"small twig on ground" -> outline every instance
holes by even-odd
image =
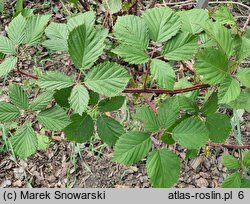
[[[87,12],[88,11],[90,10],[90,6],[89,6],[88,2],[81,0],[79,0],[79,2]]]
[[[245,33],[250,20],[250,14],[249,14],[245,23],[242,30],[242,34],[244,34]]]

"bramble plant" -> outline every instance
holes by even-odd
[[[7,127],[14,121],[18,121],[18,126],[14,135],[9,138],[9,142],[15,152],[20,158],[25,159],[37,151],[39,142],[44,141],[44,137],[37,133],[33,128],[35,123],[39,123],[45,129],[51,131],[63,131],[67,140],[76,143],[83,143],[89,141],[96,131],[102,141],[114,147],[113,161],[126,165],[132,165],[146,157],[147,174],[153,187],[171,187],[177,182],[180,174],[181,166],[179,157],[173,152],[167,149],[167,145],[176,143],[184,147],[189,155],[197,156],[197,151],[207,144],[224,143],[232,130],[230,118],[227,114],[218,112],[221,106],[227,110],[240,109],[250,110],[250,68],[240,68],[241,61],[250,56],[250,37],[248,32],[237,27],[235,20],[226,7],[221,7],[209,14],[207,10],[197,9],[175,12],[167,7],[147,9],[141,16],[127,15],[118,17],[114,27],[114,31],[110,33],[100,25],[95,24],[95,13],[91,11],[69,17],[67,23],[51,23],[47,26],[51,15],[18,14],[11,22],[7,28],[7,36],[0,36],[0,53],[4,53],[4,59],[0,66],[0,76],[5,76],[15,68],[20,73],[32,78],[35,82],[34,88],[38,94],[31,102],[22,86],[11,83],[8,87],[9,101],[0,101],[0,121]],[[23,72],[17,65],[21,49],[40,44],[53,52],[63,52],[69,55],[78,72],[77,76],[69,76],[59,71],[40,71],[34,75]],[[147,104],[136,109],[133,119],[143,124],[143,131],[136,128],[124,128],[122,124],[104,113],[115,111],[121,108],[124,103],[126,93],[142,94]],[[242,162],[230,156],[224,156],[224,163],[226,167],[236,169],[245,169],[236,172],[225,179],[221,187],[249,187],[249,182],[245,177],[246,170],[249,166],[249,152],[246,152]],[[128,69],[133,66],[146,70],[142,74],[142,82],[137,82],[138,73],[131,76]],[[153,93],[158,97],[156,106],[147,98],[146,93]],[[177,79],[175,72],[181,72],[184,77]],[[183,66],[181,70],[176,68],[176,61]],[[113,55],[117,56],[116,62],[109,61]],[[159,141],[161,145],[154,144],[155,139]],[[105,57],[99,58],[105,53]]]

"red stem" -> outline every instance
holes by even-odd
[[[21,74],[34,79],[38,79],[38,76],[34,75],[24,72],[18,68],[17,67],[17,71]]]
[[[250,149],[250,145],[239,145],[225,144],[217,144],[210,142],[209,141],[208,146],[215,147],[217,147],[231,149]]]
[[[158,113],[158,111],[156,107],[154,105],[147,97],[145,93],[140,94],[142,95],[145,101],[152,110],[156,113]]]
[[[141,88],[127,88],[122,92],[125,93],[150,93],[163,94],[167,94],[174,95],[176,94],[188,92],[204,88],[208,88],[210,86],[207,84],[199,84],[192,87],[180,89],[172,90],[163,89],[159,89],[145,88],[147,89]]]
[[[85,3],[83,0],[79,0],[80,3],[86,11],[89,11],[90,9],[88,2],[86,2],[86,0],[85,1]]]

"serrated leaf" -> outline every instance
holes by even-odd
[[[175,15],[172,9],[166,7],[163,7],[159,8],[154,8],[146,10],[142,15],[142,17],[145,21],[149,29],[150,38],[154,41],[157,42],[164,42],[168,40],[174,36],[178,33],[181,27],[181,23],[179,17]]]
[[[222,183],[221,187],[224,188],[240,188],[241,186],[241,177],[240,173],[236,172],[226,177]]]
[[[175,122],[179,113],[179,104],[176,104],[177,101],[175,99],[172,99],[165,101],[160,107],[158,111],[158,118],[157,116],[159,123],[159,127],[163,128],[168,130]]]
[[[39,113],[37,117],[38,120],[46,129],[54,131],[58,131],[62,130],[71,123],[66,113],[63,109],[58,106],[53,106],[55,107],[50,108]]]
[[[250,165],[250,151],[249,150],[245,152],[244,153],[243,160],[243,164],[245,167],[249,167]]]
[[[79,84],[77,84],[77,85],[73,87],[71,94],[69,98],[69,102],[70,106],[74,111],[74,112],[79,114],[80,115],[84,114],[83,113],[87,108],[89,101],[89,94],[87,90],[83,85]]]
[[[17,118],[20,114],[19,110],[16,107],[9,103],[4,102],[0,102],[0,121],[3,122],[10,122]]]
[[[243,36],[241,37],[242,36],[237,36],[233,39],[235,40],[234,44],[236,52],[236,58],[237,60],[241,60],[246,58],[250,56],[250,39],[247,38]]]
[[[178,95],[177,97],[176,95],[176,99],[177,99],[180,110],[183,110],[190,113],[197,114],[199,110],[198,106],[195,100],[191,98],[189,98],[185,96]]]
[[[66,88],[72,86],[74,82],[73,79],[61,72],[55,71],[47,71],[39,77],[38,84],[40,87],[45,89],[55,91],[53,90],[58,90]]]
[[[215,11],[214,16],[217,22],[221,23],[222,25],[226,24],[236,26],[236,23],[234,18],[232,14],[226,6],[222,6],[220,7]]]
[[[175,142],[170,134],[166,132],[166,133],[163,134],[160,139],[162,140],[160,141],[162,141],[166,144],[171,145],[175,143]]]
[[[5,76],[13,69],[14,69],[17,63],[17,58],[12,56],[11,56],[7,58],[0,64],[0,77]]]
[[[207,116],[212,114],[216,112],[218,107],[218,97],[217,92],[213,92],[209,98],[204,104],[201,110],[202,113]]]
[[[68,51],[68,47],[67,43],[68,35],[67,24],[59,23],[52,23],[46,28],[45,33],[46,35],[49,39],[43,42],[43,45],[49,49],[53,50],[54,51],[63,51],[67,52]]]
[[[99,102],[98,107],[99,107],[99,111],[102,112],[110,112],[115,111],[121,108],[124,103],[125,99],[125,97],[123,96],[116,96],[114,97],[105,99]]]
[[[241,167],[240,162],[235,158],[231,155],[223,155],[223,164],[226,168],[231,169],[237,169]]]
[[[177,15],[179,15],[182,23],[182,28],[181,26],[182,31],[185,31],[193,34],[197,34],[203,31],[203,28],[199,25],[205,23],[209,16],[207,11],[203,9],[190,9],[192,10],[187,10],[178,12]]]
[[[48,136],[39,134],[37,135],[38,143],[37,150],[44,150],[49,147],[50,142],[50,138]]]
[[[222,143],[226,140],[229,135],[232,128],[230,121],[230,120],[227,115],[219,113],[214,113],[214,114],[207,116],[206,122],[206,126],[209,132],[209,139],[216,143]]]
[[[68,100],[71,94],[72,88],[73,87],[67,87],[69,88],[60,89],[62,90],[57,90],[54,95],[54,97],[58,105],[62,107],[69,108],[70,108],[70,105]]]
[[[241,180],[241,184],[240,188],[250,188],[250,180],[244,179]]]
[[[209,137],[209,133],[205,125],[201,120],[194,118],[187,118],[174,128],[172,137],[176,142],[180,144],[184,147],[188,149],[196,149],[200,148],[208,142]]]
[[[189,149],[186,151],[186,155],[185,160],[191,159],[195,159],[196,158],[198,154],[198,150],[196,149]]]
[[[78,14],[74,16],[71,16],[68,20],[67,26],[69,31],[69,32],[73,30],[75,28],[79,26],[84,24],[89,26],[93,26],[95,21],[95,12],[93,11],[89,11],[87,12]]]
[[[191,59],[198,49],[198,41],[197,37],[190,34],[186,32],[181,32],[172,38],[168,41],[166,43],[162,51],[162,56],[163,54],[165,58],[169,60],[177,60],[175,61],[182,60],[187,60]]]
[[[152,74],[153,78],[155,78],[157,82],[160,87],[168,89],[173,90],[174,86],[174,83],[176,79],[175,73],[172,67],[167,63],[161,60],[155,59],[153,59],[150,65],[151,76]]]
[[[152,143],[151,139],[149,135],[141,132],[132,131],[127,133],[123,134],[116,143],[114,150],[113,159],[114,162],[118,162],[125,165],[130,165],[134,164],[142,159],[146,156],[150,149],[152,145]]]
[[[158,119],[156,114],[150,108],[146,106],[141,106],[143,107],[138,108],[134,117],[136,117],[134,118],[143,122],[143,126],[145,130],[145,131],[154,132],[159,130],[160,128]]]
[[[68,44],[69,53],[72,60],[78,69],[86,69],[90,68],[102,53],[105,46],[104,41],[107,35],[108,34],[106,30],[104,32],[95,30],[94,28],[84,24],[84,25],[79,26],[74,29],[69,33]]]
[[[85,113],[81,116],[76,114],[71,117],[71,121],[72,121],[66,128],[65,126],[64,132],[68,140],[71,141],[78,143],[83,143],[89,140],[93,134],[94,129],[94,125],[93,121],[91,117]]]
[[[120,65],[115,63],[105,62],[94,67],[86,77],[85,82],[88,88],[96,92],[97,93],[110,97],[115,96],[120,94],[126,86],[129,80],[130,80],[130,76],[126,70]]]
[[[45,14],[47,15],[43,15],[38,14],[31,16],[27,21],[26,30],[25,35],[26,33],[25,43],[32,45],[37,43],[41,41],[41,38],[46,26],[48,23],[51,16],[52,15]]]
[[[133,46],[129,46],[125,44],[122,44],[120,45],[111,51],[121,57],[123,60],[131,64],[142,64],[146,63],[149,59],[149,57],[144,50],[137,48]]]
[[[153,186],[159,188],[163,188],[172,187],[178,181],[180,174],[180,161],[177,155],[170,151],[166,149],[162,149],[158,150],[156,148],[149,156],[147,160],[146,169],[147,167],[147,173],[151,182]]]
[[[98,134],[102,140],[103,141],[109,145],[113,146],[120,137],[120,136],[124,134],[125,132],[122,125],[117,121],[107,116],[103,115],[103,116],[98,117],[97,122],[97,130]]]
[[[13,84],[9,85],[9,96],[11,100],[12,103],[21,109],[26,110],[27,110],[29,105],[29,101],[26,93],[21,86],[15,85],[16,84]]]
[[[148,31],[147,27],[145,23],[140,17],[131,15],[126,15],[128,16],[119,16],[116,23],[114,27],[114,33],[120,42],[124,42],[122,43],[135,47],[139,49],[144,50],[148,47],[149,41]]]
[[[89,105],[94,106],[98,103],[100,98],[99,94],[93,91],[89,91],[89,95],[90,97],[89,101]]]
[[[215,85],[223,81],[229,74],[228,69],[229,65],[228,60],[225,54],[220,50],[219,50],[212,48],[207,48],[197,54],[197,59],[195,64],[194,65],[195,70],[198,75],[202,76],[202,81],[203,81],[210,84],[211,85]]]
[[[105,8],[110,10],[112,14],[119,12],[122,8],[122,0],[106,0],[108,1],[104,1],[103,4]]]
[[[231,107],[237,109],[244,109],[248,111],[249,113],[250,111],[250,92],[241,92],[239,96],[236,100],[230,102],[229,105]]]
[[[239,96],[240,92],[240,86],[239,82],[231,77],[226,77],[218,89],[218,95],[219,103],[224,104],[222,103],[227,104],[234,100]]]
[[[7,28],[7,32],[8,36],[12,41],[13,42],[17,45],[22,44],[25,40],[25,30],[27,21],[26,20],[21,13],[11,21]]]
[[[240,82],[245,86],[248,88],[250,88],[250,79],[249,81],[250,77],[250,68],[246,68],[237,73],[237,77]]]
[[[11,55],[15,55],[16,53],[16,49],[12,41],[8,38],[4,36],[0,35],[0,52],[1,52],[5,54]]]
[[[37,149],[38,143],[37,135],[36,134],[33,129],[32,130],[31,124],[24,124],[24,125],[17,129],[15,135],[10,138],[10,142],[12,146],[15,153],[16,154],[22,159],[25,159],[35,153]]]
[[[32,101],[31,106],[31,110],[33,111],[37,111],[45,109],[51,101],[53,97],[54,92],[44,92],[39,95]]]
[[[222,25],[218,23],[210,21],[207,21],[207,22],[201,25],[207,34],[214,40],[228,57],[231,56],[231,55],[233,51],[233,38],[231,37],[231,33],[229,29],[226,28]]]

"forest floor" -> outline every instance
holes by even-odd
[[[127,188],[136,187],[141,188],[150,187],[150,183],[146,174],[145,161],[142,161],[136,165],[130,167],[126,167],[111,161],[112,149],[102,143],[97,139],[84,145],[79,145],[75,151],[72,150],[72,144],[59,139],[64,135],[55,135],[49,147],[45,150],[41,150],[26,160],[15,159],[11,153],[0,153],[0,187],[88,187]],[[202,150],[197,158],[185,160],[185,149],[179,146],[170,145],[169,148],[176,152],[182,160],[182,171],[179,181],[175,186],[179,188],[219,187],[228,170],[221,164],[222,155],[228,151],[233,151],[235,157],[239,157],[238,151],[230,150],[223,148],[214,148],[208,147]],[[45,70],[54,69],[59,69],[69,74],[75,71],[68,57],[60,55],[51,55],[40,49],[41,55],[36,55],[35,50],[30,50],[29,58],[20,64],[23,70],[30,71],[36,66]],[[36,1],[26,1],[26,6],[35,9],[35,13],[42,13],[53,12],[53,21],[60,22],[64,22],[69,8],[66,4],[62,4],[63,1]],[[14,1],[7,0],[6,9],[6,13],[0,16],[0,33],[9,22],[10,22],[14,7]],[[244,24],[249,13],[245,8],[236,4],[231,8],[233,14],[237,19],[240,26]],[[26,78],[13,71],[6,81],[0,81],[0,88],[4,93],[6,90],[6,85],[11,82],[22,83]],[[250,128],[249,124],[242,124],[241,129],[242,137],[244,144],[250,144]],[[182,5],[170,5],[175,9],[190,9],[194,7],[194,4]],[[245,122],[250,120],[250,115],[245,113],[240,116]],[[94,7],[98,14],[104,12],[94,4]],[[151,1],[141,1],[146,8]],[[128,101],[129,108],[133,107],[133,101]],[[156,1],[155,3],[156,7],[161,1]],[[0,100],[7,96],[2,94]],[[180,1],[165,1],[173,3]],[[101,21],[104,15],[99,15]],[[244,4],[250,6],[245,0]],[[138,12],[140,12],[140,6],[138,6]],[[233,138],[229,141],[234,142]],[[217,6],[213,4],[210,6]]]

